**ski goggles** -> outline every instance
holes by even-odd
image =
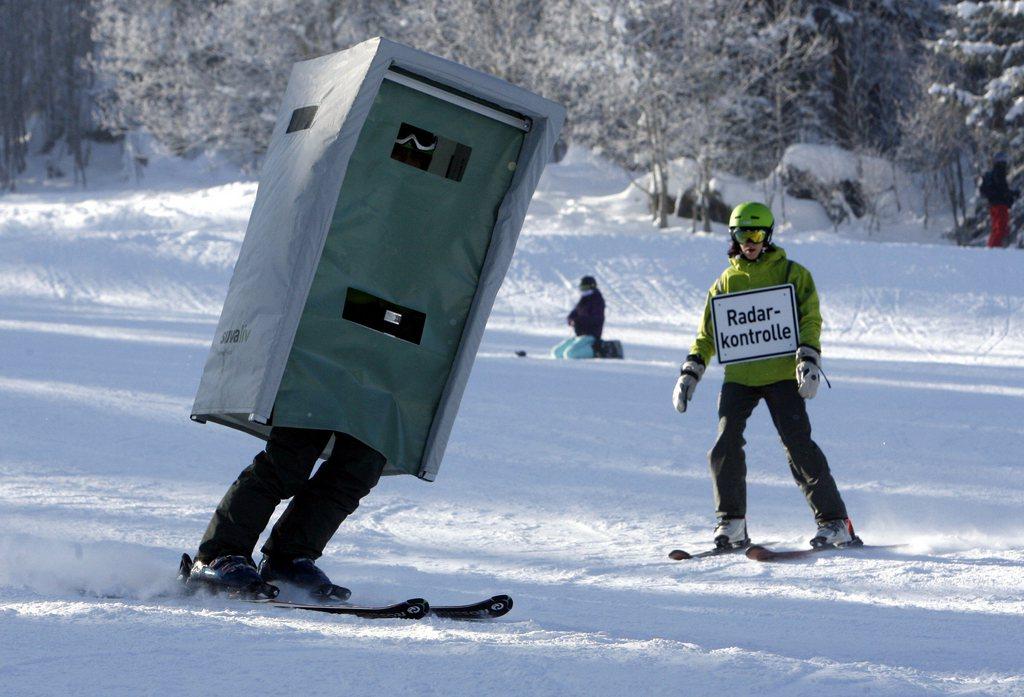
[[[768,231],[762,228],[731,228],[730,231],[734,239],[740,244],[745,244],[749,242],[756,243],[763,243],[767,237]]]

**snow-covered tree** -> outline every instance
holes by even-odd
[[[206,149],[225,151],[252,165],[265,149],[292,62],[338,50],[372,35],[371,19],[378,17],[381,4],[366,0],[266,0],[256,3],[234,0],[96,0],[98,7],[96,68],[111,88],[98,98],[104,125],[117,133],[143,129],[176,154],[187,155]]]
[[[1024,151],[1024,1],[992,1],[988,2],[957,2],[948,8],[952,21],[947,32],[932,45],[938,54],[962,68],[948,78],[936,80],[931,87],[931,94],[952,109],[959,108],[964,123],[973,135],[979,157],[976,161],[976,174],[980,174],[989,164],[992,155],[1000,151],[1009,154],[1011,186],[1019,188],[1024,182],[1024,161],[1019,154]],[[958,239],[966,243],[985,229],[985,210],[979,207],[958,226]],[[1011,228],[1020,229],[1024,224],[1024,206],[1015,205]]]
[[[980,146],[990,155],[999,150],[1024,152],[1024,1],[994,1],[990,2],[957,2],[950,10],[954,20],[943,37],[933,44],[937,51],[958,61],[965,67],[957,81],[935,84],[932,89],[933,94],[961,104],[966,108],[966,123],[978,134]]]
[[[612,2],[572,7],[560,25],[573,42],[566,48],[576,72],[568,76],[571,97],[570,110],[574,137],[634,170],[648,174],[646,188],[657,226],[665,227],[678,187],[669,181],[668,161],[685,156],[699,162],[705,175],[695,182],[698,192],[706,192],[711,170],[721,165],[728,145],[730,128],[743,111],[742,92],[748,80],[749,54],[742,50],[742,42],[730,39],[740,30],[741,0],[704,0],[682,3],[671,0],[649,0],[645,2]]]
[[[963,229],[972,212],[968,205],[968,196],[964,189],[966,176],[974,157],[975,147],[973,134],[966,124],[966,107],[957,100],[936,99],[931,91],[934,84],[948,84],[957,80],[962,69],[960,64],[941,55],[934,55],[919,65],[911,94],[900,117],[901,142],[896,158],[909,170],[920,175],[925,203],[924,224],[927,228],[934,202],[952,213],[956,230]]]
[[[711,171],[725,169],[759,179],[772,171],[787,147],[795,142],[835,142],[854,149],[892,151],[899,140],[898,106],[910,92],[915,63],[924,55],[917,38],[936,30],[936,0],[910,0],[901,3],[842,0],[697,0],[688,2],[642,2],[569,3],[575,10],[564,23],[562,44],[571,65],[587,65],[587,72],[570,75],[570,110],[574,137],[602,149],[619,162],[650,173],[652,210],[663,211],[672,193],[665,162],[684,155],[698,164],[695,188],[706,229]]]
[[[737,103],[737,117],[728,125],[729,142],[723,153],[723,163],[730,171],[758,180],[771,173],[764,196],[769,205],[781,187],[777,167],[787,147],[794,142],[821,140],[823,118],[816,109],[818,105],[812,96],[817,73],[828,53],[829,45],[808,13],[803,0],[761,0],[747,4],[745,18],[753,30],[738,39],[749,58],[746,68],[746,82]],[[780,217],[785,218],[785,209],[779,209]]]
[[[70,154],[75,177],[83,177],[88,156],[85,135],[92,126],[87,97],[92,77],[84,62],[91,49],[90,33],[92,18],[91,4],[75,0],[0,0],[0,189],[13,187],[16,175],[24,169],[29,151],[54,156],[48,170],[51,176],[63,175],[55,162],[58,157]]]
[[[798,133],[796,140],[836,143],[848,149],[892,152],[900,142],[899,111],[912,89],[916,67],[925,53],[921,40],[935,35],[941,28],[939,0],[761,0],[763,5],[772,8],[770,15],[783,8],[793,22],[813,27],[813,32],[801,31],[792,34],[794,40],[825,42],[826,50],[807,53],[807,60],[795,65],[788,71],[801,91],[799,117],[790,127]]]
[[[24,25],[28,11],[25,5],[5,0],[0,5],[0,90],[0,187],[6,188],[10,186],[14,176],[24,168],[27,140],[26,114],[30,100],[27,76],[28,70],[28,52],[27,37],[24,32],[14,30]]]
[[[850,151],[893,155],[902,138],[900,115],[913,90],[917,66],[927,54],[919,38],[937,34],[940,15],[934,0],[909,0],[901,3],[840,0],[753,0],[747,4],[746,15],[750,25],[748,48],[757,58],[753,81],[745,99],[751,116],[731,129],[738,146],[730,149],[734,156],[729,169],[757,180],[770,172],[773,176],[766,183],[764,198],[770,201],[781,188],[778,164],[789,145],[802,142],[838,144]]]
[[[553,4],[540,0],[449,0],[445,2],[409,2],[399,11],[406,23],[388,34],[416,47],[460,62],[531,89],[540,81],[541,75],[551,64],[554,52],[545,46],[545,39],[551,38],[547,6]]]
[[[292,61],[333,51],[379,33],[497,75],[563,103],[569,109],[568,134],[640,175],[657,223],[665,226],[677,192],[693,188],[703,223],[708,227],[711,173],[723,169],[759,179],[772,172],[787,147],[796,142],[835,142],[850,148],[892,152],[902,137],[898,107],[912,96],[921,38],[933,31],[937,0],[690,0],[259,0],[93,0],[99,9],[97,67],[108,89],[100,99],[104,124],[119,132],[146,130],[179,155],[203,149],[227,150],[252,163],[262,154]],[[693,182],[669,182],[669,161],[685,156],[698,164]]]

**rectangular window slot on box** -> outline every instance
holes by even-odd
[[[471,154],[471,148],[448,138],[433,133],[406,123],[401,123],[390,155],[393,159],[421,170],[458,182],[462,179]]]
[[[314,105],[312,106],[307,106],[295,109],[292,114],[286,133],[290,133],[310,128],[318,108],[318,106]]]
[[[393,303],[361,290],[348,288],[342,318],[411,343],[420,344],[425,324],[425,313]]]

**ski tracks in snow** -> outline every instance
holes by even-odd
[[[386,478],[329,545],[320,564],[362,602],[388,602],[421,595],[437,602],[461,602],[504,591],[516,598],[513,613],[495,622],[471,624],[441,620],[368,622],[348,617],[313,618],[269,608],[161,599],[182,550],[191,552],[223,490],[259,449],[255,441],[225,429],[188,423],[188,411],[254,186],[175,194],[165,204],[120,196],[108,203],[56,198],[16,210],[1,205],[0,394],[8,408],[0,464],[0,639],[2,684],[16,694],[129,693],[289,692],[300,684],[306,693],[526,695],[851,694],[1024,693],[1018,649],[1024,641],[1024,553],[1019,515],[1024,486],[1019,460],[1024,343],[1019,320],[1024,285],[1010,256],[920,245],[908,265],[905,245],[780,242],[815,273],[826,316],[825,353],[837,385],[811,403],[816,438],[827,453],[862,536],[874,543],[909,543],[906,548],[769,566],[734,556],[682,563],[666,559],[669,548],[703,548],[713,520],[705,457],[714,437],[720,368],[711,366],[686,416],[672,410],[668,400],[709,286],[723,264],[724,235],[654,234],[628,200],[548,192],[530,218],[477,360],[439,479],[428,485],[409,477]],[[813,525],[763,408],[756,410],[747,433],[749,516],[755,538],[803,546]],[[542,356],[562,333],[577,277],[595,271],[609,301],[608,337],[625,339],[627,361],[580,363],[514,358],[512,347]]]

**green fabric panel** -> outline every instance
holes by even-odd
[[[424,445],[457,349],[476,289],[499,207],[509,187],[524,136],[520,130],[385,79],[359,137],[342,186],[336,210],[275,403],[273,424],[345,431],[385,454],[391,467],[413,474],[418,473]],[[390,158],[394,141],[403,122],[473,148],[463,178],[457,182]],[[352,287],[427,315],[420,346],[341,318],[348,288]]]

